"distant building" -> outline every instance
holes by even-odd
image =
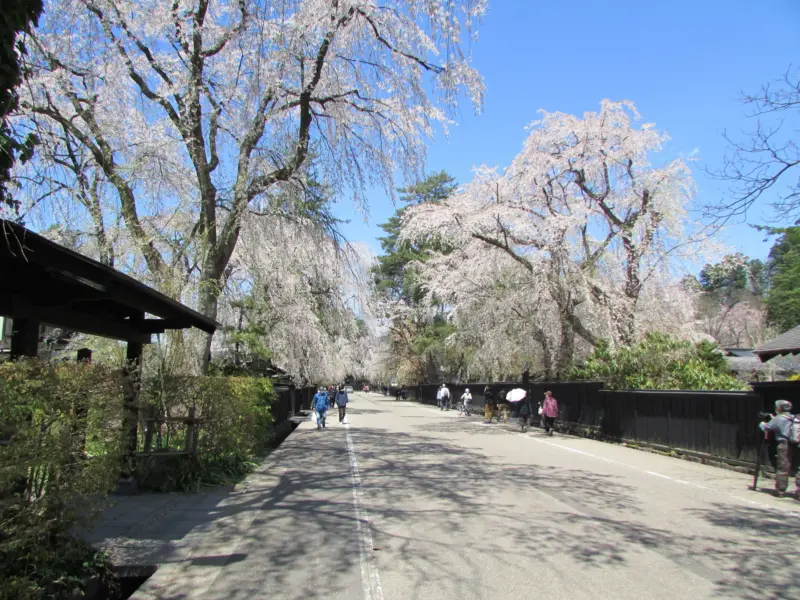
[[[775,357],[800,354],[800,324],[755,349],[754,353],[764,362],[768,361],[773,362]]]
[[[62,358],[63,353],[69,342],[74,332],[42,324],[39,329],[39,339],[38,356],[45,358]],[[11,341],[13,329],[13,319],[4,316],[0,316],[0,359],[8,357],[10,353]]]
[[[747,348],[724,348],[723,351],[727,365],[732,374],[747,379],[755,381],[777,381],[784,380],[792,374],[800,372],[800,358],[794,357],[786,357],[776,358],[767,363],[763,363],[753,349]]]

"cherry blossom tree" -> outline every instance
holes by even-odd
[[[197,304],[203,313],[215,319],[226,273],[237,246],[248,211],[269,209],[280,186],[304,180],[308,156],[316,152],[323,180],[364,203],[366,186],[381,182],[391,193],[396,169],[409,176],[422,172],[425,142],[465,91],[476,107],[481,102],[482,84],[459,43],[485,11],[487,0],[389,0],[380,3],[362,0],[174,0],[51,0],[30,46],[35,72],[21,94],[21,107],[35,118],[29,125],[42,136],[63,135],[115,195],[119,216],[153,277],[158,281],[170,267],[147,217],[171,211],[190,216],[194,224],[173,250],[177,255],[197,254],[200,284]],[[40,161],[55,161],[55,153],[41,154]]]
[[[225,295],[221,299],[219,318],[225,325],[234,326],[241,314],[236,307],[236,299],[249,298],[256,309],[246,318],[258,321],[264,345],[269,349],[271,361],[290,375],[299,383],[326,381],[342,381],[346,375],[360,375],[369,370],[373,337],[371,331],[372,309],[369,295],[370,271],[374,258],[360,246],[347,243],[339,244],[316,223],[307,218],[287,219],[281,215],[250,215],[243,219],[240,243],[230,262]],[[217,341],[220,349],[226,342],[224,333]]]
[[[693,182],[687,165],[680,159],[654,164],[652,155],[660,150],[667,137],[649,124],[638,125],[639,116],[632,103],[603,101],[599,112],[582,116],[543,112],[542,119],[533,123],[522,150],[504,171],[480,167],[473,180],[445,202],[410,207],[405,216],[403,239],[440,236],[457,249],[418,266],[428,288],[453,306],[453,318],[468,326],[469,335],[479,337],[484,362],[515,360],[526,369],[537,363],[545,376],[564,374],[580,347],[589,349],[605,338],[613,344],[630,344],[646,328],[674,328],[693,322],[693,302],[688,291],[677,282],[674,269],[680,261],[697,261],[708,238],[704,229],[691,221],[687,208],[693,196]]]
[[[708,311],[702,316],[700,330],[723,347],[754,348],[764,343],[777,333],[768,326],[766,307],[760,302],[743,302],[730,306],[718,305],[716,309]]]
[[[699,275],[699,279],[688,279],[686,284],[695,287],[699,294],[698,311],[700,319],[700,330],[723,347],[753,348],[767,341],[771,334],[767,322],[767,312],[764,300],[764,291],[769,288],[769,270],[759,259],[749,259],[740,253],[725,255],[719,263],[705,265]]]

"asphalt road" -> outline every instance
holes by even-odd
[[[266,471],[264,488],[252,505],[254,511],[233,551],[242,561],[230,561],[213,579],[202,598],[328,598],[385,600],[550,599],[800,598],[800,556],[796,551],[800,524],[800,502],[750,491],[746,475],[595,441],[557,435],[548,438],[537,428],[524,435],[512,426],[484,425],[435,408],[372,394],[355,393],[349,411],[350,426],[340,427],[333,412],[325,431],[305,422],[286,442],[296,457],[278,473]]]

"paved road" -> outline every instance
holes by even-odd
[[[239,493],[216,509],[230,512],[230,522],[205,529],[206,550],[198,550],[190,568],[183,562],[161,593],[134,597],[226,599],[265,598],[305,598],[449,600],[538,598],[555,599],[800,598],[800,560],[796,551],[800,524],[800,503],[748,491],[746,475],[584,439],[560,436],[546,437],[538,429],[523,435],[509,426],[479,424],[451,412],[376,395],[355,393],[351,404],[349,428],[333,424],[321,432],[306,422],[284,443],[284,458],[263,467]]]

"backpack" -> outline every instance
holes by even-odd
[[[326,392],[318,392],[314,398],[314,407],[317,411],[329,408],[328,407],[328,398]]]
[[[789,442],[795,444],[800,444],[800,414],[795,414],[797,415],[790,416],[791,422],[789,430]]]

